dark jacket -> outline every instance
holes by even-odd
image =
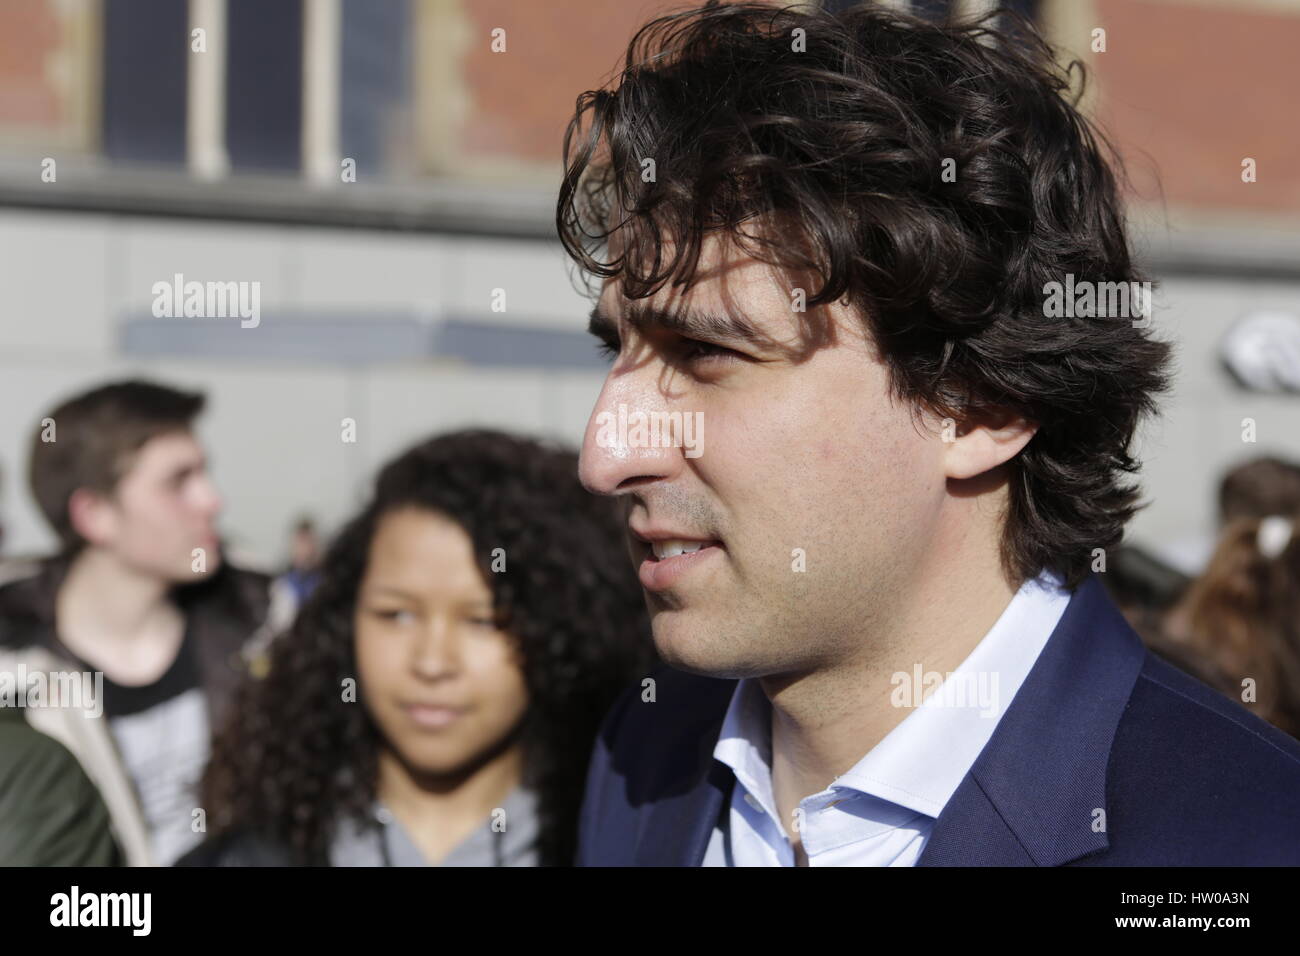
[[[990,740],[938,818],[917,865],[1131,866],[1136,865],[1300,865],[1300,743],[1146,650],[1093,576],[1081,585]],[[656,703],[642,703],[639,687],[629,689],[606,717],[591,762],[580,823],[578,865],[699,866],[730,791],[731,773],[711,756],[736,681],[693,676],[664,668],[657,675]]]
[[[224,560],[220,569],[204,581],[177,588],[173,595],[193,629],[200,683],[204,692],[211,727],[215,733],[224,723],[238,686],[249,669],[245,648],[265,646],[267,633],[288,622],[270,617],[270,577],[234,567]],[[28,724],[67,747],[99,790],[112,818],[114,833],[130,865],[152,863],[143,819],[135,794],[103,720],[66,708],[25,708]],[[26,572],[0,586],[0,659],[8,669],[24,665],[28,670],[83,669],[58,638],[54,625],[56,598],[71,563],[62,556],[34,562]]]
[[[219,570],[203,581],[177,588],[172,596],[195,628],[195,643],[199,659],[200,679],[208,701],[210,724],[215,729],[222,725],[236,688],[249,669],[241,653],[249,641],[268,620],[270,576],[262,573],[233,567],[224,558]],[[35,562],[31,573],[0,586],[0,647],[41,646],[64,658],[73,657],[59,641],[54,628],[54,609],[57,595],[71,563],[66,558],[54,557]]]

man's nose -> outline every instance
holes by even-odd
[[[607,377],[587,424],[579,461],[579,478],[584,487],[594,494],[613,495],[646,483],[671,477],[680,462],[681,448],[663,446],[645,439],[655,433],[650,427],[651,417],[642,417],[643,427],[638,427],[638,416],[664,415],[663,400],[655,391],[645,369],[615,378],[614,373]]]
[[[204,514],[210,517],[217,515],[222,509],[224,503],[211,478],[204,476],[200,493],[200,507]]]

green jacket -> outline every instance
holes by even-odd
[[[59,742],[28,725],[21,708],[0,706],[0,866],[116,866],[124,861],[111,832],[108,811],[97,790],[74,755]]]
[[[41,804],[41,788],[21,778],[25,773],[61,778],[54,768],[70,754],[95,787],[110,819],[111,832],[127,866],[154,865],[150,836],[135,786],[124,767],[106,719],[91,707],[71,705],[13,708],[30,731],[56,745],[57,758],[41,740],[34,740],[20,728],[5,727],[37,752],[21,762],[6,744],[0,743],[4,760],[0,778],[0,865],[13,862],[9,855],[18,852],[22,828],[12,822],[15,813],[7,809],[11,799],[22,813],[39,813],[42,832],[84,825],[75,800],[61,807]],[[221,572],[206,581],[176,589],[176,601],[195,622],[201,682],[208,702],[210,726],[218,728],[233,702],[235,687],[256,660],[248,651],[265,652],[266,641],[292,618],[292,608],[286,605],[273,614],[270,580],[265,574],[235,568],[224,560]],[[87,668],[71,659],[55,635],[54,614],[58,593],[70,565],[66,557],[24,562],[0,584],[0,672],[82,670]],[[57,812],[60,823],[51,823]]]

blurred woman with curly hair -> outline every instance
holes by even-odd
[[[600,720],[619,691],[645,673],[653,658],[639,584],[629,568],[612,502],[590,497],[577,482],[575,454],[493,431],[463,431],[422,442],[382,468],[371,502],[339,532],[323,560],[320,583],[286,635],[274,641],[266,678],[249,684],[216,746],[201,789],[211,831],[208,841],[181,862],[190,865],[569,865],[587,763]]]

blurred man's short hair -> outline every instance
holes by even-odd
[[[77,488],[87,488],[109,496],[132,466],[137,452],[154,437],[179,431],[188,431],[207,400],[203,393],[183,391],[141,380],[130,380],[101,386],[63,402],[44,417],[53,420],[52,437],[44,424],[39,424],[33,437],[29,470],[29,484],[39,507],[58,536],[65,552],[76,552],[85,543],[71,524],[67,504]]]

